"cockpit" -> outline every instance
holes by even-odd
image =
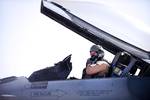
[[[130,41],[124,40],[124,37],[126,36],[117,37],[118,34],[113,34],[111,31],[110,33],[107,31],[101,29],[97,24],[92,24],[94,23],[90,22],[90,19],[85,19],[80,12],[81,16],[77,13],[75,8],[69,6],[69,5],[73,5],[75,3],[68,2],[64,2],[52,0],[42,0],[41,7],[41,13],[52,19],[66,27],[80,35],[95,44],[102,45],[103,48],[109,52],[110,52],[115,55],[115,56],[111,63],[110,64],[109,76],[112,77],[119,77],[138,76],[142,76],[140,77],[146,76],[150,76],[150,64],[149,62],[150,56],[149,52],[144,49],[138,47],[136,43],[135,44]],[[91,5],[91,10],[95,10],[97,6],[92,6],[92,4],[82,4],[85,6],[89,5],[90,7]],[[119,18],[117,17],[113,18],[116,20],[116,23]],[[97,8],[98,9],[103,11],[105,9]],[[78,6],[82,6],[80,5],[75,5]],[[71,71],[72,70],[68,71],[70,73]],[[109,11],[106,13],[110,13]]]
[[[105,78],[116,77],[143,77],[150,76],[150,73],[149,64],[137,58],[126,52],[118,52],[115,56],[113,60],[110,64],[108,76]],[[63,80],[74,79],[79,79],[75,77],[68,77],[72,69],[72,62],[70,62],[71,58],[71,55],[69,55],[63,60],[54,65],[54,66],[40,70],[33,72],[28,79],[29,79],[30,82],[43,81]]]
[[[111,64],[112,70],[112,77],[121,77],[136,76],[143,76],[143,75],[145,76],[148,70],[148,64],[145,63],[147,62],[142,61],[139,59],[126,52],[120,52],[118,53],[117,53]],[[144,74],[145,72],[145,75]]]

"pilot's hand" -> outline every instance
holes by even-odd
[[[87,68],[88,67],[93,67],[97,65],[95,64],[88,64]]]

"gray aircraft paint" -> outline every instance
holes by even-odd
[[[27,78],[23,77],[19,77],[7,83],[1,83],[0,86],[0,100],[7,100],[10,98],[14,100],[71,100],[101,100],[99,99],[106,100],[117,100],[115,99],[124,100],[139,100],[145,98],[150,98],[150,96],[148,96],[149,91],[150,93],[149,86],[150,82],[149,78],[143,78],[145,79],[137,78],[110,78],[81,80],[71,80],[53,81],[33,82],[32,83],[27,80]]]

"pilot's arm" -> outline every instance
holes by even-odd
[[[86,68],[86,74],[89,75],[97,74],[98,73],[102,75],[106,74],[108,71],[109,64],[107,62],[103,61],[99,61],[95,64],[88,64]]]

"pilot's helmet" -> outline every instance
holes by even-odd
[[[103,48],[99,45],[93,45],[90,49],[90,55],[93,56],[97,56],[99,58],[103,58],[104,56],[104,51],[100,48]]]

